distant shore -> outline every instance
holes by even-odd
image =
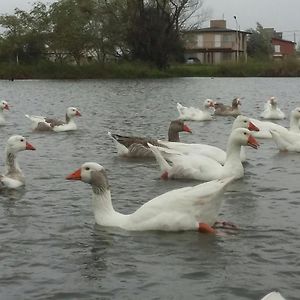
[[[146,64],[138,63],[127,63],[129,62],[103,64],[95,63],[80,65],[80,66],[68,64],[53,63],[48,61],[44,61],[36,64],[18,65],[14,64],[0,63],[0,79],[4,80],[25,79],[108,79],[152,78],[192,77],[300,77],[300,61],[295,59],[291,59],[275,62],[273,61],[259,62],[258,61],[245,63],[228,63],[217,65],[187,64],[175,64],[164,70],[159,70]]]

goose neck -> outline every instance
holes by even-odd
[[[290,131],[295,132],[300,132],[299,125],[299,119],[298,119],[293,116],[291,116],[290,123]]]
[[[111,198],[111,194],[109,189],[102,190],[98,187],[96,186],[92,186],[93,193],[92,198],[92,204],[95,218],[96,222],[100,225],[107,226],[120,226],[120,222],[122,218],[123,215],[115,211],[112,204]]]
[[[179,136],[179,132],[175,130],[171,127],[170,126],[168,133],[168,141],[171,142],[179,142],[180,140]]]
[[[231,139],[230,138],[227,145],[227,149],[226,153],[227,155],[225,164],[238,162],[241,163],[240,154],[241,149],[241,145],[238,143],[237,143]]]
[[[21,171],[17,162],[16,157],[16,153],[13,152],[8,149],[6,149],[5,165],[6,173],[13,173],[11,172],[21,173]]]

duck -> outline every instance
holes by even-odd
[[[217,102],[214,103],[215,112],[214,113],[215,115],[226,116],[232,116],[234,117],[240,115],[240,110],[241,102],[239,97],[237,97],[232,100],[232,105],[230,106],[224,105],[223,103]]]
[[[158,143],[166,147],[165,152],[172,152],[176,153],[179,152],[183,154],[198,154],[202,155],[207,156],[217,161],[224,166],[226,159],[226,153],[224,150],[214,146],[205,144],[190,144],[177,142],[177,143],[159,140]],[[235,119],[232,125],[232,130],[239,128],[247,128],[248,130],[257,132],[260,129],[251,121],[249,117],[242,115],[238,115]],[[246,156],[245,151],[243,145],[241,148],[241,161],[244,162],[246,161]]]
[[[300,134],[299,122],[300,118],[300,107],[297,107],[291,111],[290,116],[290,124],[289,128],[285,128],[285,127],[270,121],[263,121],[252,118],[249,119],[256,124],[260,130],[252,135],[256,138],[268,139],[272,138],[271,130],[279,133],[284,136],[286,136],[292,133]]]
[[[258,149],[259,144],[248,129],[242,128],[237,128],[232,131],[228,140],[227,147],[225,164],[223,165],[218,162],[217,161],[206,156],[192,154],[188,155],[182,154],[178,154],[168,155],[166,159],[161,152],[165,149],[149,144],[150,149],[152,150],[158,163],[162,173],[161,178],[164,179],[191,179],[195,180],[208,181],[232,176],[236,179],[242,178],[244,175],[244,168],[240,156],[241,146],[250,146],[253,148]]]
[[[179,113],[179,119],[187,121],[187,120],[194,121],[208,121],[213,119],[212,116],[210,108],[214,108],[214,101],[210,99],[206,99],[203,104],[203,110],[197,109],[199,108],[190,107],[186,107],[182,105],[179,103],[177,103],[177,109]]]
[[[74,107],[68,107],[66,111],[66,114],[65,121],[62,121],[57,119],[46,117],[41,116],[25,115],[28,119],[30,119],[32,123],[32,129],[35,131],[52,131],[57,132],[72,131],[77,129],[77,126],[75,122],[74,117],[78,117],[82,116],[78,108]]]
[[[112,202],[109,182],[104,167],[98,163],[92,162],[86,162],[77,170],[66,177],[67,180],[80,180],[91,185],[92,189],[92,205],[96,224],[108,227],[115,227],[130,231],[147,231],[151,230],[168,231],[176,231],[199,230],[200,232],[215,233],[214,227],[222,202],[222,196],[226,187],[233,181],[232,177],[212,181],[196,185],[197,186],[186,187],[169,191],[150,200],[137,209],[135,212],[126,215],[116,211],[113,206]]]
[[[264,111],[261,113],[261,117],[264,119],[272,119],[277,120],[284,119],[285,117],[285,115],[278,106],[278,105],[277,101],[275,97],[270,97],[270,98],[265,105]]]
[[[155,145],[160,145],[157,139],[154,139],[142,137],[134,137],[126,136],[115,134],[108,132],[109,137],[111,137],[116,147],[119,156],[128,157],[140,158],[147,157],[154,157],[152,153],[147,144],[148,143]],[[173,120],[170,124],[168,132],[168,140],[172,142],[180,142],[179,136],[179,132],[185,132],[192,133],[192,130],[181,120]]]
[[[2,100],[0,103],[1,103],[0,106],[0,126],[2,126],[6,124],[6,121],[4,115],[4,110],[9,110],[9,106],[7,101]]]
[[[8,140],[6,144],[5,153],[5,173],[2,175],[0,175],[0,189],[16,189],[25,185],[25,178],[22,172],[16,159],[16,156],[18,152],[26,150],[35,150],[35,147],[26,140],[24,136],[18,135],[12,135]]]

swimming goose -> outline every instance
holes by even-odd
[[[177,109],[179,113],[179,119],[182,120],[202,121],[205,121],[212,120],[212,116],[210,108],[214,108],[214,101],[210,99],[206,99],[204,102],[203,106],[203,110],[197,109],[199,108],[190,107],[186,107],[182,105],[179,103],[177,103]]]
[[[160,145],[160,143],[155,139],[139,137],[132,137],[119,135],[108,132],[108,134],[113,140],[117,150],[119,156],[132,157],[154,157],[147,144],[148,143],[155,145]],[[168,134],[168,140],[174,142],[179,142],[179,132],[185,132],[192,133],[191,129],[181,120],[175,120],[170,123]]]
[[[36,150],[30,143],[29,144],[23,136],[17,135],[12,135],[8,140],[6,145],[5,154],[5,174],[0,176],[0,189],[6,188],[11,189],[15,189],[20,187],[25,184],[25,178],[16,160],[16,154],[21,151],[28,150]]]
[[[170,191],[152,199],[144,204],[131,214],[125,215],[116,211],[112,204],[110,188],[107,176],[104,167],[94,162],[87,162],[82,165],[81,168],[66,177],[69,180],[80,180],[92,186],[92,205],[96,223],[101,226],[118,227],[126,230],[139,231],[155,230],[168,231],[197,230],[201,232],[215,232],[212,227],[215,222],[222,203],[222,195],[226,186],[234,179],[232,177],[208,182],[191,187],[186,187]]]
[[[280,133],[280,135],[287,136],[291,134],[300,134],[299,122],[300,118],[300,107],[296,107],[295,109],[291,111],[290,116],[290,127],[286,128],[278,124],[268,121],[262,121],[255,119],[251,118],[251,121],[255,123],[261,131],[257,132],[256,132],[252,135],[257,138],[272,138],[271,131],[270,133],[271,130]]]
[[[214,114],[216,115],[225,116],[236,116],[240,115],[240,110],[241,102],[239,97],[233,99],[232,104],[231,106],[227,106],[222,103],[218,102],[215,102],[214,105],[215,110]]]
[[[3,100],[3,101],[0,102],[1,103],[0,106],[0,126],[1,126],[6,124],[6,121],[4,115],[4,110],[9,110],[9,107],[7,102]]]
[[[63,121],[57,119],[39,116],[25,115],[28,118],[32,121],[32,129],[38,131],[52,131],[56,132],[69,131],[76,130],[77,128],[74,118],[74,117],[78,117],[82,115],[81,114],[80,112],[77,108],[73,107],[68,107],[66,113],[66,119],[67,120]]]
[[[159,147],[149,144],[150,149],[152,150],[162,172],[161,179],[173,179],[181,178],[208,181],[232,176],[236,179],[240,178],[244,176],[244,168],[241,161],[240,154],[242,144],[245,146],[247,145],[257,149],[259,145],[248,129],[242,128],[238,128],[231,132],[227,145],[226,158],[224,166],[215,160],[203,155],[192,155],[194,154],[187,155],[179,153],[177,154],[168,155],[166,159],[161,152],[164,152],[164,148]]]
[[[265,105],[265,109],[264,110],[261,114],[261,117],[264,119],[283,119],[285,118],[285,114],[279,109],[277,105],[277,99],[276,101],[275,97],[271,97],[267,102]]]
[[[201,155],[207,156],[219,162],[219,163],[224,164],[226,159],[226,152],[223,150],[217,147],[205,144],[195,144],[179,143],[175,143],[164,141],[159,140],[159,144],[161,144],[165,146],[172,151],[179,152],[185,154],[192,154],[196,155],[200,154]],[[234,121],[232,126],[232,130],[239,128],[246,128],[252,131],[259,131],[259,129],[247,116],[239,115]],[[243,145],[241,148],[241,160],[243,163],[246,159],[246,156]],[[165,151],[167,152],[167,148]]]
[[[275,143],[280,151],[300,152],[300,131],[299,127],[300,113],[300,107],[296,107],[291,113],[291,117],[290,128],[289,130],[278,130],[274,129],[270,130],[270,132]]]

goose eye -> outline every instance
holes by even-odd
[[[245,120],[244,123],[247,123],[247,120]]]
[[[24,142],[24,139],[19,140],[22,142]]]
[[[91,169],[88,167],[86,167],[85,170],[88,171]]]
[[[245,133],[244,131],[244,135],[247,135],[246,131]]]

